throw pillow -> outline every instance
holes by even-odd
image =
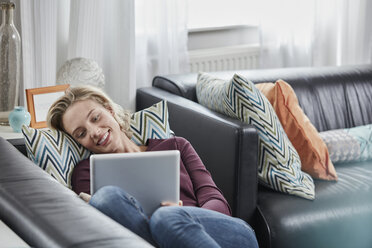
[[[28,156],[33,162],[44,170],[62,184],[67,187],[71,188],[71,181],[72,171],[75,165],[80,161],[89,157],[90,156],[90,152],[78,143],[69,135],[63,132],[51,129],[35,129],[24,125],[22,128],[22,132],[24,136],[25,143]]]
[[[91,153],[75,141],[72,137],[65,133],[60,131],[49,129],[34,129],[23,125],[22,131],[25,141],[26,149],[29,157],[33,162],[44,170],[65,186],[71,188],[71,178],[74,167],[80,161],[89,157]],[[165,139],[170,137],[171,133],[168,120],[168,110],[166,101],[162,101],[148,108],[134,113],[131,120],[130,127],[133,134],[132,139],[137,145],[144,145],[149,138],[154,138]]]
[[[299,155],[302,163],[301,169],[309,174],[314,178],[328,180],[337,180],[337,175],[333,164],[331,161],[327,147],[316,129],[302,110],[298,102],[295,92],[289,84],[282,80],[278,80],[275,84],[271,83],[267,83],[257,84],[256,86],[266,97],[270,102],[274,109],[289,139]]]
[[[225,93],[214,95],[218,98],[213,101],[222,101],[224,114],[237,118],[256,127],[259,135],[259,155],[258,175],[260,183],[275,190],[309,199],[314,199],[315,195],[314,184],[312,178],[307,174],[301,170],[301,162],[299,156],[286,135],[270,103],[262,93],[256,88],[252,82],[238,75],[234,75],[232,80],[214,86],[222,88],[220,90],[214,89],[216,91]],[[204,87],[208,83],[200,82],[199,91],[197,86],[198,99],[206,95],[205,91],[212,87]],[[198,76],[205,81],[209,76],[211,83],[215,82],[214,77],[209,75]],[[208,95],[212,98],[215,96]]]
[[[340,129],[321,132],[320,133],[321,138],[323,139],[328,148],[330,157],[333,163],[338,163],[357,162],[372,159],[372,124],[368,125],[360,126],[347,129]]]
[[[210,109],[220,113],[225,113],[225,108],[222,100],[228,86],[226,80],[219,79],[214,77],[209,74],[205,73],[199,73],[197,78],[196,91],[197,99],[200,104]]]
[[[165,139],[171,137],[171,131],[169,126],[168,115],[168,109],[166,101],[162,101],[156,104],[155,104],[150,107],[143,110],[137,112],[132,115],[131,122],[130,126],[133,133],[132,140],[138,145],[145,145],[148,139]]]

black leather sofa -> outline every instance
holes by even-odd
[[[74,193],[60,184],[49,175],[31,162],[25,155],[26,153],[23,139],[10,140],[11,143],[0,137],[0,219],[31,247],[44,247],[48,248],[57,247],[82,247],[153,247],[138,236],[87,204]],[[1,248],[4,243],[0,240]]]
[[[197,73],[158,76],[154,78],[152,87],[137,89],[137,109],[145,108],[162,99],[168,100],[170,126],[176,135],[185,137],[192,143],[232,207],[234,215],[248,221],[254,228],[261,247],[279,247],[283,248],[298,247],[320,248],[325,247],[372,247],[372,161],[335,166],[339,178],[338,182],[315,180],[316,198],[312,201],[276,192],[259,185],[257,178],[257,146],[258,138],[256,130],[251,126],[207,109],[197,102],[195,90]],[[372,65],[358,65],[338,67],[270,69],[261,70],[231,71],[210,73],[228,80],[237,72],[255,83],[266,82],[274,82],[278,79],[282,79],[291,84],[297,95],[301,107],[318,131],[346,128],[372,123]]]

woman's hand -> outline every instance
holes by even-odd
[[[161,206],[183,206],[183,203],[181,199],[178,203],[179,204],[172,202],[163,202],[162,201]]]
[[[79,195],[79,197],[85,201],[85,202],[89,203],[90,199],[91,199],[91,195],[87,194],[88,193],[81,192]]]

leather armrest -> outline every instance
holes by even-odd
[[[34,164],[7,141],[0,137],[0,219],[16,233],[29,245],[33,247],[153,247],[138,236],[89,205],[79,198],[74,192],[63,186],[44,171]]]
[[[210,172],[217,186],[221,189],[232,208],[234,216],[244,219],[249,222],[256,208],[257,196],[257,167],[258,145],[258,137],[256,129],[252,126],[212,111],[195,102],[154,87],[137,89],[137,110],[148,107],[162,99],[167,100],[168,104],[170,128],[174,131],[177,136],[181,136],[189,140]]]

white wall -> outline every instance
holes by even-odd
[[[218,47],[239,45],[248,44],[255,44],[259,43],[259,35],[257,26],[240,25],[238,26],[233,26],[213,28],[199,29],[190,29],[188,37],[188,50],[193,50],[209,48],[214,48]]]

